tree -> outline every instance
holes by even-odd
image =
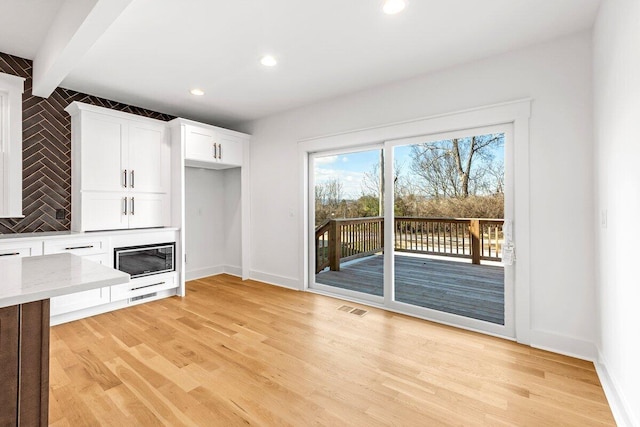
[[[346,212],[343,191],[343,184],[337,179],[332,179],[327,181],[318,183],[315,186],[315,204],[316,226],[320,224],[326,220],[331,218],[340,217],[340,213]]]
[[[495,161],[495,151],[504,145],[504,134],[490,134],[424,143],[412,146],[412,158],[411,171],[421,178],[423,182],[423,190],[427,197],[436,199],[453,197],[460,198],[466,198],[472,195],[490,194],[503,189],[502,174],[502,161]]]

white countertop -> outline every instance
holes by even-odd
[[[130,282],[129,274],[114,269],[69,253],[49,255],[17,258],[0,259],[0,308],[49,298],[62,295]]]
[[[179,231],[179,228],[173,227],[157,227],[155,228],[135,229],[113,230],[83,232],[65,231],[43,232],[26,233],[4,234],[0,234],[0,243],[3,242],[31,240],[36,240],[62,238],[88,237],[99,236],[141,235],[167,231]]]

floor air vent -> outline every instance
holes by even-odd
[[[357,315],[361,317],[365,315],[367,312],[367,310],[360,309],[356,308],[355,308],[349,312],[352,314],[353,314]]]
[[[365,315],[368,311],[363,309],[355,308],[347,305],[343,305],[337,308],[340,311],[346,312],[357,315],[361,317]]]
[[[130,304],[132,302],[139,301],[144,299],[151,298],[157,296],[157,293],[151,293],[149,294],[143,295],[130,298],[129,300]]]

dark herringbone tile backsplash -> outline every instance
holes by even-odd
[[[74,100],[103,107],[167,121],[174,117],[168,115],[154,112],[61,88],[57,88],[48,99],[32,96],[32,61],[2,53],[0,53],[0,72],[11,74],[26,78],[23,99],[23,210],[24,218],[16,219],[0,219],[0,234],[11,233],[28,233],[44,231],[64,231],[70,228],[71,150],[71,128],[70,117],[63,109]],[[56,220],[56,209],[65,209],[66,215],[63,220]]]

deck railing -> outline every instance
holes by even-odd
[[[500,219],[460,219],[409,217],[396,217],[394,223],[394,249],[399,252],[415,253],[453,257],[470,258],[473,264],[480,264],[481,260],[502,261],[503,229],[504,220]],[[315,238],[316,250],[316,274],[329,266],[330,270],[339,271],[341,262],[382,252],[384,247],[384,219],[380,217],[344,219],[328,220],[316,228]]]

